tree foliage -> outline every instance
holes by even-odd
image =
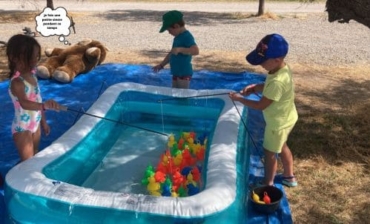
[[[337,21],[341,23],[347,23],[351,20],[354,20],[370,28],[370,0],[350,0],[352,1],[344,0],[326,0],[326,10],[328,13],[328,18],[329,22]]]

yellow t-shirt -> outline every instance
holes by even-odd
[[[264,118],[267,126],[273,130],[279,130],[290,126],[295,124],[298,118],[298,114],[295,105],[294,100],[295,96],[293,79],[291,71],[287,64],[285,66],[273,74],[268,74],[265,83],[263,91],[263,96],[274,101],[267,107],[263,111]]]

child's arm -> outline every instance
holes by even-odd
[[[188,48],[182,47],[180,47],[172,48],[171,53],[175,55],[179,54],[179,53],[188,55],[192,55],[194,56],[199,54],[199,49],[197,45],[194,45]]]
[[[42,126],[43,131],[46,136],[50,134],[50,127],[46,121],[46,116],[44,111],[42,111],[41,124],[41,128]]]
[[[264,83],[260,83],[262,84],[256,84],[254,87],[254,92],[263,92],[264,87]]]
[[[243,104],[254,109],[261,110],[263,110],[273,103],[273,100],[271,100],[267,98],[264,96],[258,101],[250,100],[244,98],[241,94],[234,92],[233,92],[229,94],[229,96],[232,100],[241,102]]]
[[[264,83],[260,83],[262,84],[253,84],[246,86],[242,91],[241,89],[240,94],[245,95],[243,96],[247,96],[253,93],[255,93],[262,92],[264,87]]]
[[[24,90],[25,88],[24,82],[17,78],[11,81],[11,91],[14,96],[16,96],[22,108],[26,110],[44,110],[49,109],[59,111],[60,107],[61,107],[58,103],[53,100],[48,100],[44,103],[40,103],[28,100]]]
[[[170,58],[171,52],[169,52],[160,64],[157,65],[152,68],[154,72],[157,72],[165,67],[166,64],[168,64]]]

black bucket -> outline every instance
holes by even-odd
[[[258,212],[268,214],[275,212],[280,206],[280,202],[283,197],[283,193],[280,189],[273,186],[260,186],[262,187],[257,187],[250,191],[249,198],[251,202],[254,209]],[[255,202],[253,199],[253,192],[258,195],[261,200],[263,199],[265,191],[271,200],[271,203],[267,204],[263,204]]]

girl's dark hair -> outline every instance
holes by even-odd
[[[32,37],[25,35],[21,34],[17,34],[17,35],[12,36],[7,43],[6,54],[8,58],[8,66],[10,70],[9,78],[10,77],[12,77],[15,72],[16,65],[15,61],[16,59],[24,61],[25,65],[29,66],[32,59],[34,48],[35,46],[41,49],[41,47],[37,40]],[[41,52],[39,52],[39,59],[41,56]]]

